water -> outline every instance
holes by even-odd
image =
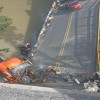
[[[0,12],[1,15],[7,16],[13,20],[13,22],[10,26],[10,27],[5,30],[4,32],[0,32],[0,38],[3,38],[1,39],[0,40],[0,49],[9,48],[9,52],[8,53],[2,52],[0,52],[0,57],[1,57],[5,60],[9,59],[10,58],[15,57],[19,54],[18,45],[19,43],[23,41],[30,42],[34,44],[36,41],[38,35],[41,29],[45,19],[51,7],[53,0],[0,0],[0,6],[3,6],[3,10],[1,14]]]
[[[32,42],[33,42],[33,39],[36,39],[41,29],[44,22],[49,11],[51,7],[52,3],[54,0],[32,0],[30,1],[32,5],[31,6],[31,10],[29,11],[30,19],[26,34],[25,41]]]

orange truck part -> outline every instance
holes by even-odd
[[[22,61],[16,57],[12,58],[1,63],[0,64],[0,70],[2,73],[3,74],[4,74],[7,79],[12,80],[13,80],[12,75],[11,77],[8,73],[7,75],[7,68],[12,69],[21,64],[25,62],[23,61]]]

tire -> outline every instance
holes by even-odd
[[[23,76],[21,79],[21,83],[24,84],[29,84],[30,82],[30,77],[28,76]]]

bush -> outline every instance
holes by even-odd
[[[8,16],[0,16],[0,31],[2,31],[6,29],[12,22],[12,19],[7,17]],[[9,48],[3,48],[5,49],[0,49],[0,53],[2,51],[7,53],[8,51],[9,53]],[[2,11],[3,7],[4,6],[0,6],[0,13]]]
[[[2,31],[6,29],[12,22],[12,19],[7,17],[8,16],[0,16],[0,31]]]
[[[4,6],[0,6],[0,11],[2,11],[3,7]]]
[[[8,48],[3,48],[5,49],[0,49],[0,53],[2,51],[6,53],[7,53],[11,50]]]

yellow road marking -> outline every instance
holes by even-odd
[[[69,18],[66,30],[63,41],[61,47],[58,57],[55,68],[56,70],[56,67],[60,66],[61,57],[63,54],[65,46],[69,32],[71,24],[73,14],[75,13],[73,11],[70,16],[69,17]]]

